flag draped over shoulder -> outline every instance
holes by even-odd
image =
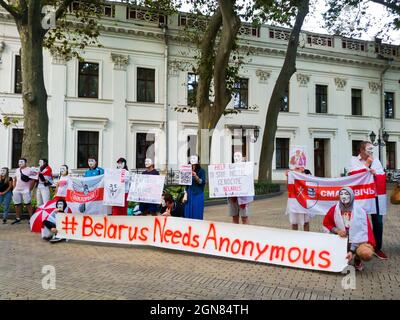
[[[377,194],[377,189],[373,175],[367,172],[339,178],[321,178],[290,171],[288,174],[288,194],[287,213],[303,213],[311,216],[320,215],[325,215],[331,207],[335,205],[339,199],[339,190],[344,187],[348,187],[352,188],[355,194],[355,201],[369,214],[377,212],[376,207],[375,198]]]
[[[103,175],[98,176],[88,177],[78,177],[80,178],[71,177],[68,182],[68,185],[66,199],[68,206],[72,211],[72,213],[97,214],[108,214],[108,208],[103,205],[104,191],[104,184]]]

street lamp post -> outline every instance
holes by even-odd
[[[379,159],[382,164],[381,153],[381,148],[385,146],[389,139],[389,134],[385,131],[383,129],[381,130],[380,129],[378,136],[378,138],[375,142],[376,136],[376,135],[373,130],[369,135],[371,143],[375,146],[378,146],[379,154]],[[381,138],[381,133],[382,131],[382,136]]]

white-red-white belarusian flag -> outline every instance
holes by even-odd
[[[72,213],[95,214],[108,214],[108,208],[103,205],[104,191],[104,184],[103,175],[98,176],[90,177],[81,177],[79,178],[71,177],[68,182],[68,187],[67,192],[66,199],[68,206],[72,211]]]
[[[288,194],[287,213],[303,213],[311,216],[320,215],[325,215],[333,205],[337,203],[339,199],[339,190],[344,187],[349,187],[353,189],[355,196],[355,200],[359,206],[363,207],[368,214],[376,213],[376,207],[375,198],[377,194],[377,190],[373,175],[367,172],[339,178],[321,178],[290,171],[288,174]]]

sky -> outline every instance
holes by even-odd
[[[375,35],[381,30],[382,30],[385,23],[391,21],[385,8],[381,5],[374,3],[370,3],[367,10],[365,15],[362,20],[364,23],[368,21],[372,22],[373,26],[369,30],[367,33],[363,33],[360,37],[354,37],[356,38],[369,41],[374,40]],[[325,1],[321,0],[313,0],[315,4],[314,10],[310,11],[303,25],[302,30],[316,33],[329,34],[331,33],[323,27],[323,22],[322,13],[326,11]],[[387,37],[382,42],[395,44],[400,46],[400,30],[392,30],[387,34]],[[182,11],[186,12],[190,11],[190,5],[184,5],[181,10]]]

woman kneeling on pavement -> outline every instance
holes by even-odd
[[[361,271],[364,269],[362,261],[368,261],[372,259],[375,245],[375,240],[368,216],[365,210],[354,201],[355,197],[352,189],[348,187],[344,187],[339,192],[339,202],[329,210],[323,221],[324,231],[336,234],[342,237],[348,237],[349,247],[347,258],[350,262],[354,256],[354,266],[356,270]]]

